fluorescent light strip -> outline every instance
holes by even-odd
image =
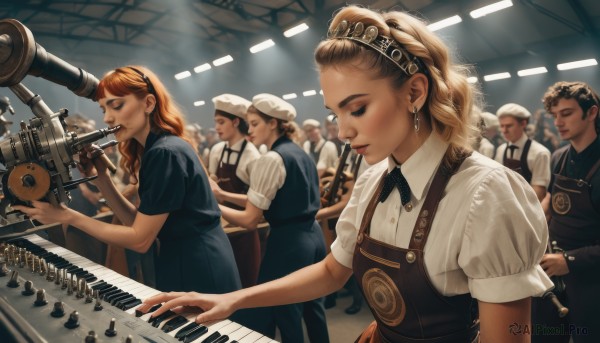
[[[309,96],[313,96],[317,94],[316,91],[317,90],[308,90],[303,92],[303,96],[307,97]]]
[[[485,81],[491,81],[509,78],[511,77],[510,73],[506,72],[502,72],[504,73],[499,73],[495,74],[485,75],[484,78]]]
[[[467,80],[468,83],[473,84],[478,82],[478,78],[475,76],[471,76],[473,77],[468,77]]]
[[[194,107],[195,105],[196,107],[205,105],[205,101],[195,101],[194,103]]]
[[[442,20],[428,25],[427,27],[428,27],[430,31],[436,31],[449,26],[457,24],[461,22],[462,22],[462,18],[458,15],[454,15],[454,16]]]
[[[194,68],[194,72],[196,73],[200,73],[211,69],[212,68],[210,64],[209,63],[205,63],[203,64],[198,66]]]
[[[323,95],[323,91],[322,88],[319,92],[320,95]]]
[[[307,24],[303,23],[300,24],[287,30],[283,33],[285,37],[289,38],[302,32],[308,29],[309,27]]]
[[[180,80],[191,76],[191,72],[189,71],[185,71],[175,74],[175,79]]]
[[[473,18],[479,18],[487,15],[494,12],[513,6],[513,4],[511,0],[504,0],[477,9],[470,12],[470,16]]]
[[[293,99],[297,98],[297,97],[296,93],[288,93],[290,94],[286,94],[281,97],[285,100]]]
[[[227,55],[227,56],[222,57],[213,61],[213,64],[216,68],[216,66],[220,66],[222,65],[233,61],[233,59],[231,55]]]
[[[594,66],[598,64],[597,60],[595,59],[587,59],[585,60],[575,61],[566,63],[558,64],[557,67],[558,70],[567,70],[585,67],[590,66]]]
[[[549,72],[548,71],[546,67],[535,67],[537,68],[532,68],[523,70],[519,70],[517,73],[519,77],[521,77],[539,74],[545,73]]]
[[[249,49],[251,53],[256,53],[262,51],[275,45],[274,41],[271,38],[253,46]]]

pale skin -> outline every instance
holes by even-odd
[[[575,151],[579,153],[589,146],[597,137],[594,123],[598,115],[598,106],[593,106],[589,109],[585,118],[583,118],[583,110],[575,99],[560,99],[555,106],[551,107],[549,112],[554,118],[554,123],[562,139],[568,140]],[[542,258],[540,265],[549,276],[562,276],[569,273],[568,265],[563,254],[545,254]],[[549,193],[541,204],[548,217],[550,215],[551,197]]]
[[[400,164],[407,160],[424,142],[432,130],[426,120],[421,120],[421,127],[418,133],[413,130],[412,107],[419,109],[425,105],[429,85],[426,76],[416,73],[398,89],[393,89],[389,80],[371,79],[369,70],[349,65],[326,67],[319,72],[327,108],[338,116],[339,138],[348,141],[364,158],[367,163],[374,164],[392,155]],[[154,304],[166,302],[153,316],[159,315],[168,309],[186,306],[198,307],[204,311],[196,317],[197,323],[226,318],[238,309],[263,306],[271,306],[303,302],[328,294],[341,288],[352,274],[352,270],[339,263],[330,253],[325,259],[320,262],[297,271],[283,278],[249,288],[222,295],[210,295],[194,293],[164,293],[145,300],[138,310],[146,311]],[[500,304],[479,302],[482,342],[500,343],[513,342],[529,342],[529,336],[515,336],[510,334],[508,328],[512,323],[529,324],[530,297],[512,302]]]
[[[32,201],[32,207],[20,206],[14,208],[44,224],[61,223],[73,226],[106,243],[126,248],[142,253],[147,251],[153,243],[169,214],[147,215],[140,213],[118,190],[111,178],[105,165],[98,159],[90,159],[91,153],[80,155],[81,169],[86,176],[98,174],[95,183],[102,193],[113,211],[124,225],[110,224],[88,217],[61,204],[58,208],[48,203],[37,201]],[[140,100],[131,94],[121,97],[115,96],[107,92],[106,97],[98,100],[100,106],[104,113],[104,122],[111,127],[120,125],[121,129],[114,135],[118,141],[134,139],[144,146],[150,130],[149,114],[153,111],[156,104],[155,95],[148,95]]]

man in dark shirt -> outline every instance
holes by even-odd
[[[549,321],[537,317],[534,309],[532,342],[568,342],[570,335],[575,343],[586,342],[600,342],[600,298],[597,294],[600,284],[600,141],[598,134],[600,126],[599,111],[600,102],[598,96],[587,84],[580,82],[558,82],[548,89],[542,100],[546,109],[554,117],[554,122],[562,139],[569,141],[569,145],[556,151],[553,156],[553,175],[549,188],[549,194],[542,204],[549,215],[549,240],[558,248],[551,253],[547,253],[542,259],[541,266],[550,277],[561,277],[566,289],[559,296],[571,312],[559,323],[554,322],[552,326],[563,324],[563,336],[549,336],[539,332],[535,335],[536,325],[549,325]]]

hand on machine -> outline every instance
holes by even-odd
[[[94,143],[118,131],[119,127],[106,128],[79,135],[75,132],[68,132],[65,120],[68,115],[68,110],[64,109],[54,112],[46,105],[40,96],[32,92],[20,82],[29,74],[42,77],[50,81],[67,87],[77,95],[94,100],[98,80],[91,74],[73,66],[51,54],[34,41],[31,31],[17,20],[11,19],[0,20],[0,56],[4,57],[0,65],[0,86],[7,87],[25,104],[30,107],[35,117],[27,123],[21,122],[19,131],[13,134],[6,134],[0,142],[0,161],[6,169],[0,171],[3,195],[0,204],[0,237],[7,233],[30,228],[32,224],[21,224],[29,220],[13,210],[12,205],[28,205],[33,201],[46,201],[56,207],[70,201],[69,190],[75,188],[78,184],[91,180],[92,176],[74,181],[70,169],[76,167],[77,162],[74,156],[83,155],[82,161],[92,160],[98,170],[101,164],[114,173],[116,168],[101,149],[118,143],[113,141],[95,147]],[[14,113],[9,104],[9,110]]]

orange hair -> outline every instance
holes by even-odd
[[[142,99],[149,94],[155,95],[156,101],[156,106],[151,114],[150,123],[152,132],[165,132],[180,137],[192,145],[191,140],[186,136],[184,128],[185,124],[184,116],[172,99],[170,94],[155,74],[145,67],[137,66],[129,66],[116,69],[107,73],[99,83],[96,93],[96,100],[105,97],[107,92],[116,96],[125,96],[133,93],[138,99]],[[130,139],[119,143],[119,150],[123,157],[120,162],[120,166],[129,172],[134,177],[133,184],[138,182],[137,174],[144,149],[140,143],[133,139]],[[145,78],[133,69],[133,67],[144,74]],[[154,91],[149,91],[151,87]]]

